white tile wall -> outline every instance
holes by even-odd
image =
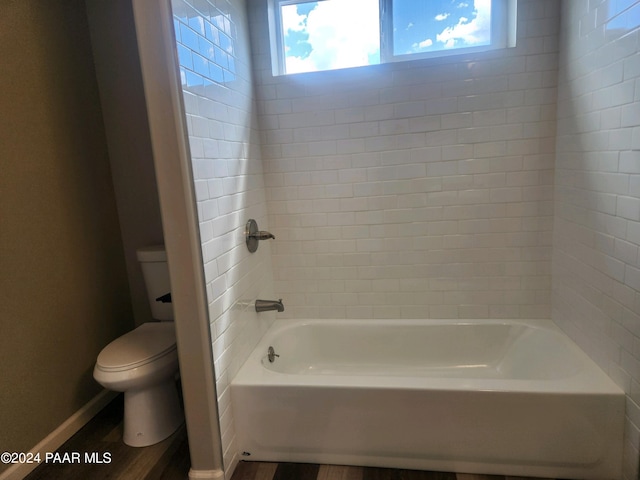
[[[200,220],[226,463],[231,470],[237,460],[227,384],[273,317],[259,318],[251,310],[251,303],[258,295],[284,297],[287,317],[550,317],[553,291],[553,317],[629,394],[624,478],[637,479],[640,415],[638,395],[640,388],[640,188],[638,106],[638,1],[564,1],[558,139],[556,144],[556,98],[559,2],[551,0],[519,0],[518,47],[481,55],[276,78],[272,77],[264,0],[250,0],[248,29],[244,2],[221,0],[173,0]],[[278,237],[251,256],[243,246],[244,223],[252,216]],[[552,244],[554,253],[553,288],[551,273]],[[251,30],[253,57],[247,50]]]
[[[229,383],[254,346],[275,317],[273,313],[256,314],[252,304],[256,298],[273,298],[270,245],[264,241],[256,253],[250,254],[245,245],[244,230],[247,219],[256,218],[261,229],[268,229],[265,190],[253,94],[245,2],[221,0],[172,0],[174,20],[197,201],[215,366],[224,460],[227,471],[233,470],[238,460],[234,442],[235,433],[229,395]]]
[[[637,479],[640,442],[640,286],[638,250],[640,245],[640,117],[640,58],[639,51],[640,1],[588,1],[576,0],[563,3],[558,118],[553,269],[553,319],[578,342],[627,393],[627,416],[624,461],[624,479]]]
[[[550,318],[551,245],[559,2],[547,0],[520,0],[517,47],[470,56],[277,77],[271,75],[266,0],[249,2],[259,119],[270,224],[278,240],[273,245],[275,289],[287,306],[284,316],[349,318],[524,317]]]

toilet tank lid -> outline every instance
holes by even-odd
[[[144,324],[116,339],[106,346],[100,353],[97,359],[98,366],[105,370],[119,370],[135,368],[148,363],[176,349],[176,342],[174,322],[150,322]]]
[[[164,245],[157,245],[153,246],[143,247],[137,250],[137,257],[138,261],[143,262],[166,262],[167,260],[166,251]]]

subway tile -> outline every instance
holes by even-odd
[[[469,316],[516,317],[533,316],[550,317],[550,232],[554,224],[552,188],[557,206],[554,247],[570,249],[572,256],[562,255],[558,261],[580,278],[575,296],[594,291],[609,299],[608,316],[622,308],[637,314],[636,289],[619,284],[621,268],[629,283],[636,284],[640,221],[635,212],[638,194],[633,182],[635,151],[640,145],[640,127],[634,126],[637,72],[629,39],[617,43],[597,30],[595,9],[576,1],[565,8],[578,11],[586,40],[576,42],[574,30],[560,31],[573,46],[570,61],[562,66],[573,89],[560,84],[558,158],[556,166],[556,77],[558,30],[557,2],[522,2],[520,6],[523,24],[518,47],[503,58],[495,55],[473,62],[404,69],[402,65],[390,65],[380,79],[365,76],[350,78],[349,72],[316,76],[330,82],[270,76],[264,17],[254,17],[254,76],[259,128],[266,143],[255,147],[262,152],[264,179],[257,187],[262,193],[244,198],[261,208],[261,224],[281,231],[274,246],[274,287],[288,301],[285,316],[420,317],[455,318]],[[234,224],[228,220],[224,229],[212,219],[204,228],[207,259],[230,268]],[[227,183],[228,190],[207,196],[202,183],[198,190],[199,201],[225,197],[219,204],[228,217],[243,209],[238,183]],[[238,150],[236,142],[249,146],[245,129],[225,130],[237,139],[230,143],[219,128],[215,134],[225,158],[233,159]],[[211,119],[227,118],[242,125],[238,105],[228,105],[233,96],[224,96],[225,108],[206,106]],[[229,167],[198,166],[199,182],[214,186],[217,175],[229,175]],[[227,35],[245,23],[226,12],[211,25]],[[632,352],[617,369],[617,377],[638,380]],[[210,314],[226,319],[225,296],[210,305]],[[610,362],[611,343],[591,354]],[[581,57],[595,59],[601,71],[584,68]],[[184,71],[185,81],[199,87],[193,68]],[[626,149],[612,160],[611,146],[623,143]],[[214,40],[205,25],[204,38],[220,48],[222,41]],[[203,155],[215,154],[196,141],[196,151]],[[237,361],[227,358],[223,363],[231,373]],[[489,290],[476,290],[484,276]],[[251,100],[241,110],[250,119]],[[303,276],[301,281],[283,280],[286,275]],[[211,284],[207,290],[219,292],[222,284]],[[556,293],[560,298],[570,293],[560,287]],[[585,319],[585,330],[599,323]],[[581,323],[568,312],[571,325]],[[284,194],[291,185],[296,188],[293,195]],[[239,350],[251,341],[239,339]],[[246,161],[260,164],[260,155]],[[235,53],[248,49],[234,45]],[[570,106],[580,113],[572,118]],[[250,100],[253,93],[239,92]],[[590,302],[580,302],[588,312]],[[200,135],[203,124],[195,121]],[[574,248],[576,242],[589,248]],[[589,332],[584,338],[599,338]]]
[[[638,285],[636,229],[638,214],[638,192],[632,180],[636,173],[634,163],[634,134],[638,97],[632,93],[631,84],[635,87],[638,70],[628,59],[637,54],[637,39],[611,27],[626,25],[623,13],[609,23],[606,37],[595,26],[597,22],[604,23],[609,17],[595,15],[608,12],[591,4],[582,7],[589,22],[587,43],[570,32],[566,33],[571,56],[562,67],[566,84],[560,86],[570,97],[559,103],[559,116],[563,119],[559,126],[558,151],[572,151],[575,161],[558,163],[556,179],[566,183],[571,180],[572,190],[556,188],[557,200],[579,204],[581,210],[558,208],[556,216],[556,248],[587,242],[592,248],[574,248],[569,279],[579,285],[574,298],[568,298],[567,290],[556,287],[556,297],[575,305],[577,297],[586,310],[601,302],[604,322],[612,322],[614,334],[609,340],[596,333],[600,323],[580,318],[580,312],[563,311],[582,331],[574,333],[588,338],[592,345],[587,351],[628,391],[631,384],[637,381],[637,365],[629,347],[629,338],[638,338],[636,297]],[[633,462],[625,461],[624,478],[635,478],[637,474],[637,452]],[[629,451],[628,443],[637,443],[637,435],[627,435],[625,453]],[[626,426],[629,432],[637,432],[638,419]],[[621,360],[616,353],[620,348],[624,354]],[[588,228],[580,230],[574,226],[578,223]],[[577,2],[567,6],[572,9],[579,7]]]
[[[640,198],[635,197],[619,196],[617,200],[617,207],[616,214],[621,217],[631,220],[636,221],[640,221]]]

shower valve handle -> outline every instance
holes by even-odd
[[[269,232],[265,231],[258,231],[257,233],[249,235],[250,238],[254,238],[258,240],[262,240],[275,239],[275,236]]]
[[[267,231],[263,231],[259,230],[256,220],[250,219],[247,223],[245,228],[245,232],[246,244],[249,251],[253,254],[257,249],[260,240],[276,239],[274,235]]]

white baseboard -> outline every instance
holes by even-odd
[[[43,460],[46,452],[54,452],[86,424],[118,395],[118,392],[103,390],[64,422],[40,442],[29,451],[35,456],[38,452]],[[38,463],[28,463],[20,464],[16,463],[0,474],[0,480],[19,480],[23,478],[27,475],[39,465]]]
[[[188,475],[190,480],[224,480],[224,471],[220,470],[198,470],[190,469]]]

